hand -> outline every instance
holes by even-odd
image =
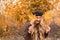
[[[28,32],[29,33],[31,33],[32,35],[33,31],[33,26],[30,26]]]
[[[52,29],[48,26],[47,30],[46,28],[46,33],[47,33]]]

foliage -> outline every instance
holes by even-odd
[[[29,1],[28,5],[29,7],[27,8],[31,10],[29,11],[39,10],[45,12],[52,9],[53,5],[52,7],[51,4],[46,1],[48,0],[29,0],[28,3]]]
[[[22,26],[20,25],[25,25],[26,23],[30,21],[34,18],[35,18],[35,15],[32,15],[32,12],[36,10],[39,10],[43,12],[46,14],[44,14],[44,16],[46,20],[51,18],[53,16],[49,13],[45,13],[45,12],[54,8],[53,7],[49,2],[46,1],[48,0],[13,0],[12,2],[12,0],[8,2],[7,3],[8,0],[4,2],[6,2],[5,5],[3,1],[2,4],[4,4],[5,9],[3,9],[3,11],[0,15],[0,25],[4,31],[9,30],[12,30],[7,28],[17,27],[15,28],[18,29]],[[11,31],[11,32],[12,32],[13,31]]]

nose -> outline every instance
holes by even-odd
[[[39,20],[41,19],[36,19]]]
[[[40,19],[36,19],[36,21],[40,21]]]

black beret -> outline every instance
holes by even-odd
[[[32,14],[38,16],[42,16],[43,14],[43,12],[39,11],[36,11],[32,12]]]

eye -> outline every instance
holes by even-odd
[[[37,18],[42,18],[39,16],[37,16]]]

